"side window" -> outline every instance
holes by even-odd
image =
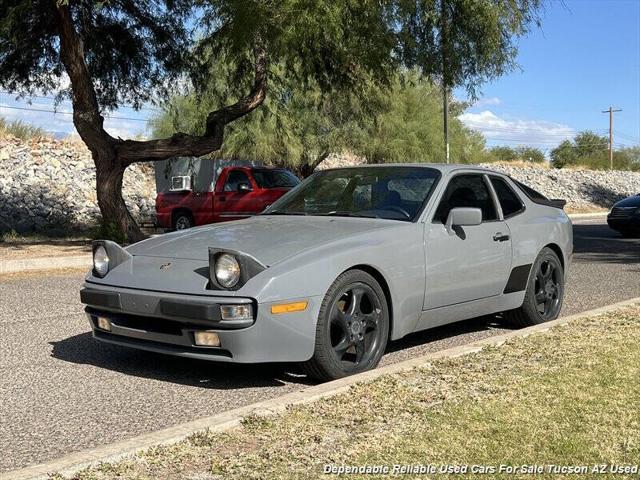
[[[479,208],[482,210],[482,217],[483,221],[497,220],[497,212],[488,188],[481,175],[473,174],[465,174],[456,176],[450,181],[437,209],[434,221],[445,223],[450,210],[454,208],[464,207]]]
[[[225,185],[223,190],[226,192],[230,192],[237,191],[238,185],[242,183],[246,183],[250,185],[249,179],[245,172],[241,170],[232,170],[227,177]]]
[[[499,201],[505,218],[512,216],[520,212],[524,209],[523,203],[511,188],[503,179],[496,177],[491,177],[491,181]]]

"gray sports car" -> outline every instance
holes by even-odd
[[[307,374],[320,379],[333,379],[376,367],[388,342],[417,331],[483,315],[504,312],[504,317],[518,325],[531,325],[557,318],[562,305],[566,270],[572,256],[572,228],[561,201],[549,199],[503,174],[469,166],[422,164],[344,168],[317,172],[254,218],[164,234],[124,248],[110,241],[95,241],[93,246],[94,266],[80,294],[96,340],[180,356],[227,362],[300,362]]]

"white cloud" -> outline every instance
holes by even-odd
[[[473,106],[477,107],[486,106],[497,106],[502,104],[502,102],[500,98],[493,96],[495,97],[486,97],[479,99],[475,102]]]
[[[485,110],[478,113],[464,113],[458,117],[466,126],[483,133],[488,140],[493,140],[498,143],[538,145],[552,147],[567,139],[574,138],[576,131],[568,125],[542,120],[533,120],[501,117],[489,110]]]

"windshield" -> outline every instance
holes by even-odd
[[[414,220],[431,193],[440,176],[439,170],[421,167],[405,167],[385,166],[338,169],[315,173],[298,187],[277,201],[263,213],[267,215],[322,215],[366,217],[408,221]]]
[[[287,170],[254,170],[253,175],[254,179],[260,188],[290,188],[297,185],[301,182],[294,174]]]

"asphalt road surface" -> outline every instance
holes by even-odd
[[[83,275],[75,273],[0,278],[0,437],[0,472],[47,461],[72,452],[105,444],[244,405],[299,389],[309,382],[294,367],[285,365],[235,366],[171,357],[100,344],[92,340],[87,321],[77,298]],[[574,260],[569,272],[563,315],[573,314],[640,295],[640,239],[623,239],[604,224],[602,219],[576,222]],[[456,324],[412,335],[391,345],[382,363],[396,362],[420,354],[466,343],[504,331],[496,318],[478,318]]]

